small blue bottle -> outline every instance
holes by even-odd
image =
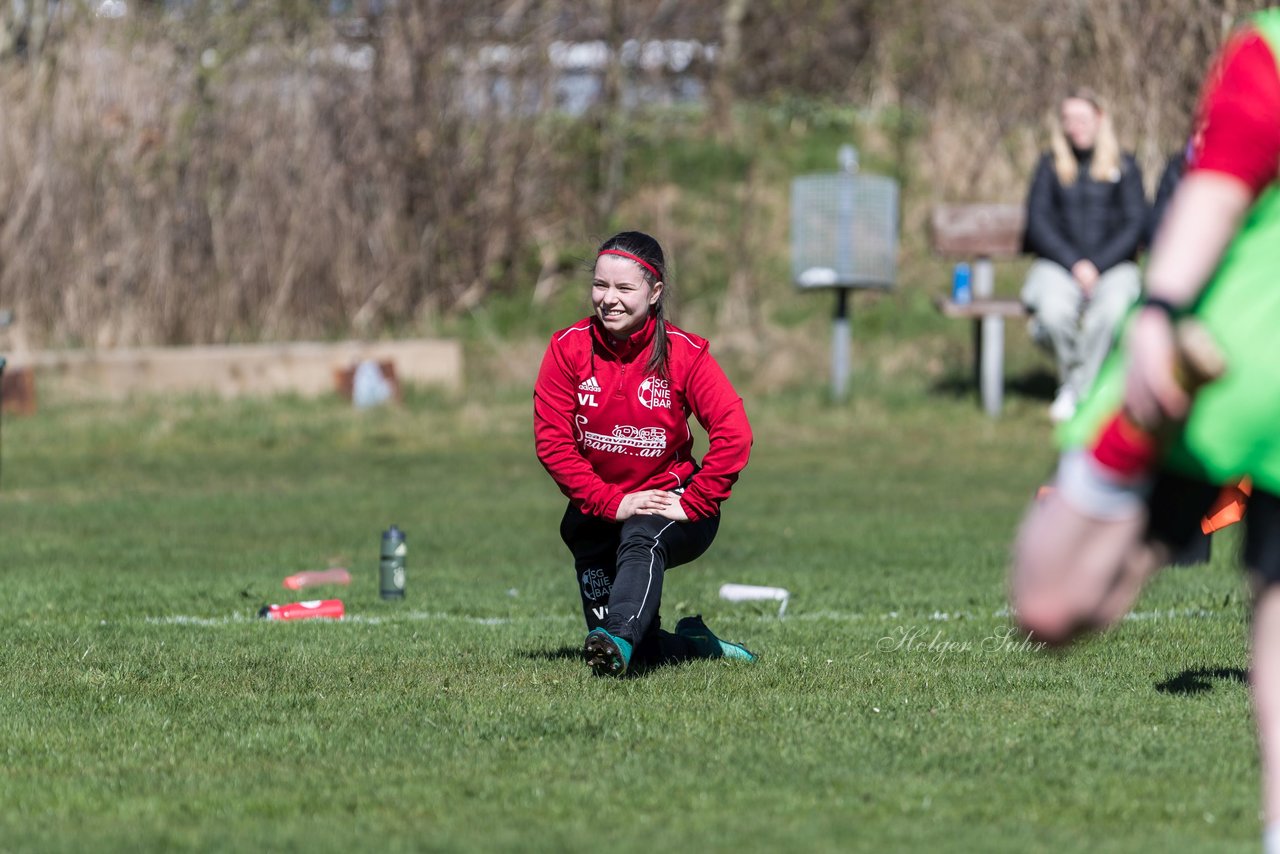
[[[960,305],[972,303],[971,271],[969,263],[961,262],[956,264],[953,273],[952,302]]]

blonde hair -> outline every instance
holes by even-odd
[[[1063,130],[1061,116],[1061,104],[1067,100],[1076,99],[1086,101],[1099,113],[1100,122],[1089,171],[1090,178],[1100,182],[1111,182],[1119,179],[1121,167],[1121,154],[1118,141],[1109,114],[1098,95],[1090,89],[1081,88],[1070,91],[1059,103],[1059,107],[1050,118],[1051,147],[1054,163],[1054,168],[1060,183],[1065,187],[1074,184],[1078,176],[1078,163]]]

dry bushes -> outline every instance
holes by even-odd
[[[204,29],[174,31],[173,21],[143,22],[134,30],[82,25],[27,65],[9,67],[0,95],[0,303],[16,308],[29,343],[97,346],[309,337],[411,328],[440,308],[471,304],[539,269],[534,243],[548,223],[548,200],[561,202],[567,161],[535,117],[458,85],[471,37],[466,4],[396,4],[366,42],[342,42],[325,28],[290,36],[262,20],[251,38]],[[516,87],[545,70],[532,63],[504,70]]]
[[[920,5],[892,4],[877,21],[885,37],[875,42],[877,78],[859,81],[865,98],[875,96],[927,117],[922,177],[939,197],[958,199],[1020,199],[1036,153],[1047,145],[1046,119],[1066,91],[1082,85],[1095,89],[1109,101],[1122,144],[1135,151],[1152,187],[1168,154],[1185,143],[1201,80],[1216,49],[1246,14],[1269,5],[1262,0],[1169,0],[1156,4],[1120,3],[1104,0],[955,0]]]
[[[0,231],[0,298],[15,305],[28,336],[90,346],[291,337],[339,328],[367,297],[368,277],[351,275],[361,262],[360,237],[377,246],[381,203],[342,183],[347,171],[335,127],[350,112],[352,80],[325,80],[296,58],[251,51],[225,61],[214,52],[191,56],[156,38],[130,47],[100,27],[80,29],[57,47],[57,56],[9,79],[0,108],[7,118],[0,144],[0,199],[5,200],[4,224]]]
[[[820,0],[735,0],[722,5],[742,14],[734,19],[741,45],[732,88],[741,97],[769,97],[784,92],[841,98],[904,124],[898,146],[923,141],[920,166],[909,168],[938,195],[953,198],[1018,198],[1037,150],[1045,145],[1045,116],[1071,87],[1086,85],[1109,97],[1124,144],[1134,149],[1147,172],[1155,172],[1186,136],[1199,84],[1209,60],[1226,35],[1245,15],[1270,5],[1264,0],[1163,0],[1158,4],[1087,0],[937,0],[920,4],[889,0],[831,3]],[[920,135],[912,117],[923,119]]]
[[[732,103],[798,93],[858,105],[909,185],[909,198],[1018,199],[1043,136],[1044,115],[1069,84],[1087,84],[1112,98],[1123,143],[1136,149],[1150,180],[1185,133],[1198,81],[1229,26],[1263,0],[1167,0],[1158,7],[1105,0],[943,0],[927,3],[746,0],[691,4],[665,0],[495,0],[399,2],[355,5],[367,14],[363,27],[337,28],[306,3],[280,1],[242,7],[176,21],[139,2],[136,20],[103,23],[81,14],[23,60],[5,59],[0,90],[0,306],[16,308],[30,345],[212,342],[382,333],[423,328],[436,313],[472,307],[498,291],[546,294],[566,253],[609,227],[612,214],[661,189],[665,212],[698,207],[664,188],[629,187],[624,169],[629,120],[622,100],[620,47],[626,39],[694,38],[731,45],[708,90],[716,100],[704,130],[750,159],[747,209],[760,211],[731,234],[703,234],[672,225],[673,254],[683,259],[737,258],[741,269],[718,272],[736,295],[723,317],[726,327],[757,326],[760,298],[743,272],[770,265],[754,235],[785,233],[784,201],[760,176],[769,153],[734,136]],[[553,117],[552,42],[599,39],[614,47],[600,106],[579,119]]]

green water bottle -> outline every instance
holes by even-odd
[[[407,551],[404,533],[394,524],[381,534],[380,587],[381,597],[385,599],[404,599],[406,555]]]

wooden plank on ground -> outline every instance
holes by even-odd
[[[163,348],[136,348],[94,351],[49,351],[14,355],[10,364],[31,366],[44,379],[55,382],[60,392],[71,396],[119,400],[137,394],[204,393],[226,398],[292,393],[311,397],[335,392],[335,373],[367,359],[392,365],[400,383],[455,388],[462,386],[462,349],[459,341],[431,339],[370,342],[301,343]]]

